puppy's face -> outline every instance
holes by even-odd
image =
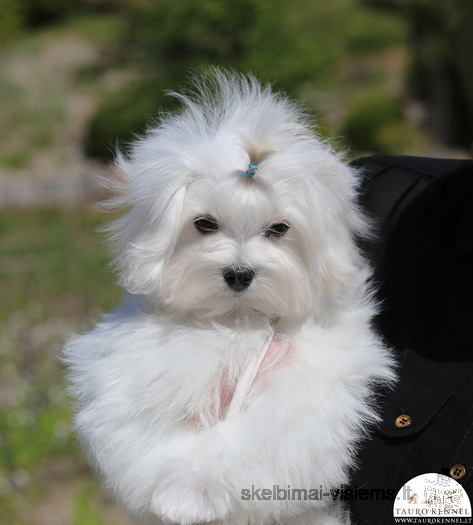
[[[226,162],[218,164],[207,152],[218,149],[213,145],[186,152],[186,157],[174,151],[165,164],[162,157],[155,161],[152,152],[145,151],[143,159],[154,159],[145,163],[137,157],[133,162],[123,161],[122,172],[128,176],[128,187],[122,205],[132,205],[129,213],[115,223],[112,230],[117,243],[117,264],[123,286],[132,293],[146,294],[149,302],[168,315],[182,319],[240,320],[286,318],[290,324],[328,317],[331,306],[346,300],[360,266],[352,232],[363,230],[364,224],[353,202],[354,173],[314,141],[310,149],[304,144],[272,154],[261,163],[254,178],[247,178],[244,171],[234,168],[248,166],[248,154],[238,144],[221,156]]]
[[[277,185],[267,183],[262,175],[249,180],[242,171],[234,171],[221,177],[195,177],[187,189],[179,222],[179,231],[171,253],[162,267],[159,291],[161,304],[176,315],[189,313],[202,318],[236,317],[245,319],[258,314],[269,318],[305,316],[311,307],[311,281],[307,265],[308,252],[303,247],[307,241],[304,232],[306,226],[300,201],[304,196],[285,187],[285,194],[281,194]]]

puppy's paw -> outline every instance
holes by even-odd
[[[223,486],[216,482],[202,477],[194,472],[174,472],[165,477],[158,485],[152,497],[151,508],[152,512],[162,518],[165,522],[183,525],[192,525],[211,522],[224,519],[227,515],[231,506],[230,496]]]

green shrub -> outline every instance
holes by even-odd
[[[20,0],[25,17],[26,24],[31,27],[35,27],[56,22],[65,18],[80,7],[80,0],[70,0],[66,1],[60,0]]]
[[[345,135],[352,149],[371,152],[398,155],[420,150],[428,146],[430,142],[428,135],[420,128],[404,120],[400,101],[385,92],[376,92],[364,96],[353,103],[347,114],[345,124]]]
[[[395,122],[382,126],[378,131],[376,138],[376,151],[388,154],[396,155],[405,154],[411,152],[418,151],[428,146],[430,142],[428,135],[421,129],[407,122]]]
[[[116,101],[106,101],[92,120],[86,148],[89,155],[107,158],[117,137],[127,142],[134,133],[142,131],[148,118],[153,115],[162,100],[160,89],[176,89],[182,84],[190,71],[213,65],[232,68],[242,72],[251,72],[264,82],[269,81],[293,96],[302,96],[306,85],[334,87],[334,65],[374,49],[383,49],[387,46],[402,44],[405,36],[404,25],[399,17],[371,11],[359,5],[358,0],[333,0],[327,2],[308,0],[297,0],[295,5],[284,0],[200,0],[161,0],[157,2],[125,2],[123,10],[127,30],[121,41],[121,51],[116,53],[134,64],[142,74],[145,87],[137,95],[129,90]],[[154,91],[145,86],[154,85]]]
[[[147,125],[155,118],[158,110],[165,102],[165,97],[162,91],[145,86],[131,88],[113,98],[104,101],[90,120],[84,144],[86,153],[90,156],[105,159],[112,158],[116,147],[126,145],[146,130]]]
[[[22,32],[24,20],[22,5],[15,0],[0,0],[0,10],[1,14],[0,19],[0,44],[3,44],[18,37]]]
[[[379,151],[379,146],[378,136],[381,129],[386,126],[401,122],[402,120],[402,113],[400,104],[394,97],[384,92],[376,92],[363,95],[363,96],[353,102],[347,113],[345,120],[344,131],[351,148],[359,150]]]

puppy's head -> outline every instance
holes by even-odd
[[[353,239],[364,231],[364,222],[355,204],[357,175],[346,167],[331,150],[317,139],[299,107],[251,78],[213,70],[212,75],[194,82],[192,92],[177,95],[184,105],[181,114],[163,117],[160,124],[135,144],[127,159],[119,156],[117,163],[123,178],[122,194],[117,201],[119,205],[128,207],[128,212],[112,226],[117,253],[116,262],[123,286],[133,293],[145,294],[163,313],[183,318],[216,319],[282,318],[301,321],[316,317],[322,318],[331,305],[347,302],[362,264]]]

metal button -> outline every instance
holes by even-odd
[[[395,421],[396,428],[397,427],[402,429],[408,427],[412,422],[412,420],[410,416],[406,415],[400,415]]]
[[[466,472],[466,468],[462,465],[458,464],[453,466],[450,470],[450,475],[453,479],[458,480],[464,477]]]

